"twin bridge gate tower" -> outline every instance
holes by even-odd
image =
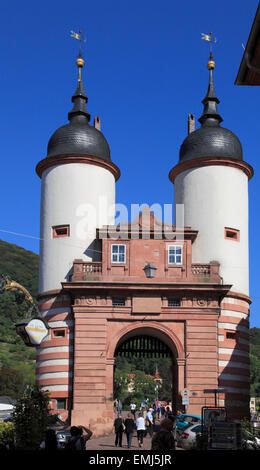
[[[135,353],[136,344],[142,344],[141,353],[152,356],[171,357],[172,402],[174,410],[181,409],[181,395],[184,389],[189,389],[188,413],[200,414],[202,405],[214,404],[214,395],[204,395],[204,389],[224,387],[224,392],[219,397],[219,404],[227,407],[229,418],[240,418],[249,416],[249,315],[248,210],[248,181],[253,175],[252,167],[244,161],[240,141],[231,131],[222,127],[213,81],[214,60],[208,61],[209,83],[206,95],[202,102],[204,106],[198,130],[189,125],[189,133],[180,147],[179,161],[168,174],[175,191],[175,204],[184,204],[184,227],[175,231],[180,236],[170,241],[166,235],[167,229],[176,230],[173,226],[167,227],[146,208],[132,224],[125,223],[115,227],[114,214],[99,208],[97,203],[102,197],[110,208],[115,202],[115,184],[120,175],[119,169],[111,159],[109,144],[101,131],[99,117],[91,125],[82,78],[83,58],[78,58],[78,78],[76,90],[72,98],[73,106],[68,115],[69,122],[56,130],[49,140],[46,158],[38,163],[36,170],[42,182],[41,204],[39,306],[42,316],[50,325],[49,334],[37,349],[37,384],[49,391],[52,410],[65,418],[69,417],[72,424],[90,425],[96,436],[111,431],[113,426],[113,378],[115,357],[125,351]],[[84,209],[86,202],[94,209],[87,219],[88,237],[82,240],[78,232],[79,217],[85,215]],[[95,213],[99,209],[98,222]],[[156,236],[161,229],[162,237]]]

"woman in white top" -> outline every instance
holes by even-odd
[[[142,413],[138,413],[138,418],[136,419],[137,437],[139,443],[139,447],[143,447],[143,441],[144,433],[146,429],[145,425],[145,421],[142,415]]]

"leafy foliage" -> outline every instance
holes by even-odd
[[[6,395],[15,398],[19,397],[22,394],[23,390],[23,373],[7,367],[4,365],[1,370],[0,379],[0,385],[1,395]]]
[[[155,358],[136,357],[128,358],[117,356],[115,362],[114,385],[114,397],[120,399],[124,405],[129,405],[131,401],[139,405],[143,400],[148,398],[152,400],[156,398],[155,381],[147,375],[154,376],[157,368],[161,378],[163,379],[161,387],[159,389],[159,399],[170,402],[172,398],[172,362],[170,358]],[[127,389],[131,381],[129,374],[135,374],[134,381],[134,390],[131,392]]]
[[[13,450],[14,448],[14,424],[11,422],[5,423],[4,421],[0,421],[0,451],[3,450],[10,449],[8,450]]]
[[[260,397],[260,329],[255,327],[250,329],[250,392],[251,396]]]
[[[24,397],[23,397],[17,402],[13,416],[13,420],[15,428],[15,432],[16,448],[24,450],[38,450],[41,443],[44,439],[46,429],[50,421],[49,396],[46,392],[41,391],[39,387],[30,387]]]
[[[14,325],[16,321],[25,317],[30,306],[17,291],[4,291],[0,296],[0,381],[0,395],[9,395],[15,398],[19,396],[22,375],[22,388],[27,384],[31,384],[35,382],[35,366],[36,352],[34,348],[28,348],[17,334]],[[8,276],[25,287],[33,297],[35,302],[38,291],[38,255],[13,244],[8,243],[0,240],[0,273]],[[9,378],[16,376],[17,386],[15,386],[14,381]]]

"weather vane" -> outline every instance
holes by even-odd
[[[216,37],[213,37],[213,32],[208,33],[210,34],[201,33],[201,39],[208,41],[210,44],[210,53],[212,56],[212,45],[214,42],[215,44],[217,40]]]
[[[71,37],[76,39],[80,41],[79,58],[83,57],[82,56],[82,42],[86,42],[86,37],[83,38],[82,35],[82,30],[78,30],[80,31],[77,33],[71,30],[70,33],[71,33]]]

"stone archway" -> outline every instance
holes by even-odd
[[[144,336],[157,339],[164,343],[171,353],[172,359],[172,367],[173,385],[172,398],[173,408],[176,410],[180,405],[180,391],[182,391],[184,387],[184,375],[185,359],[183,347],[177,335],[171,330],[164,325],[149,321],[149,323],[141,322],[135,322],[129,325],[119,328],[116,333],[114,324],[114,334],[110,336],[111,339],[107,348],[107,362],[110,366],[110,369],[107,386],[110,384],[110,396],[113,397],[113,381],[114,365],[116,352],[124,343],[132,338]]]

